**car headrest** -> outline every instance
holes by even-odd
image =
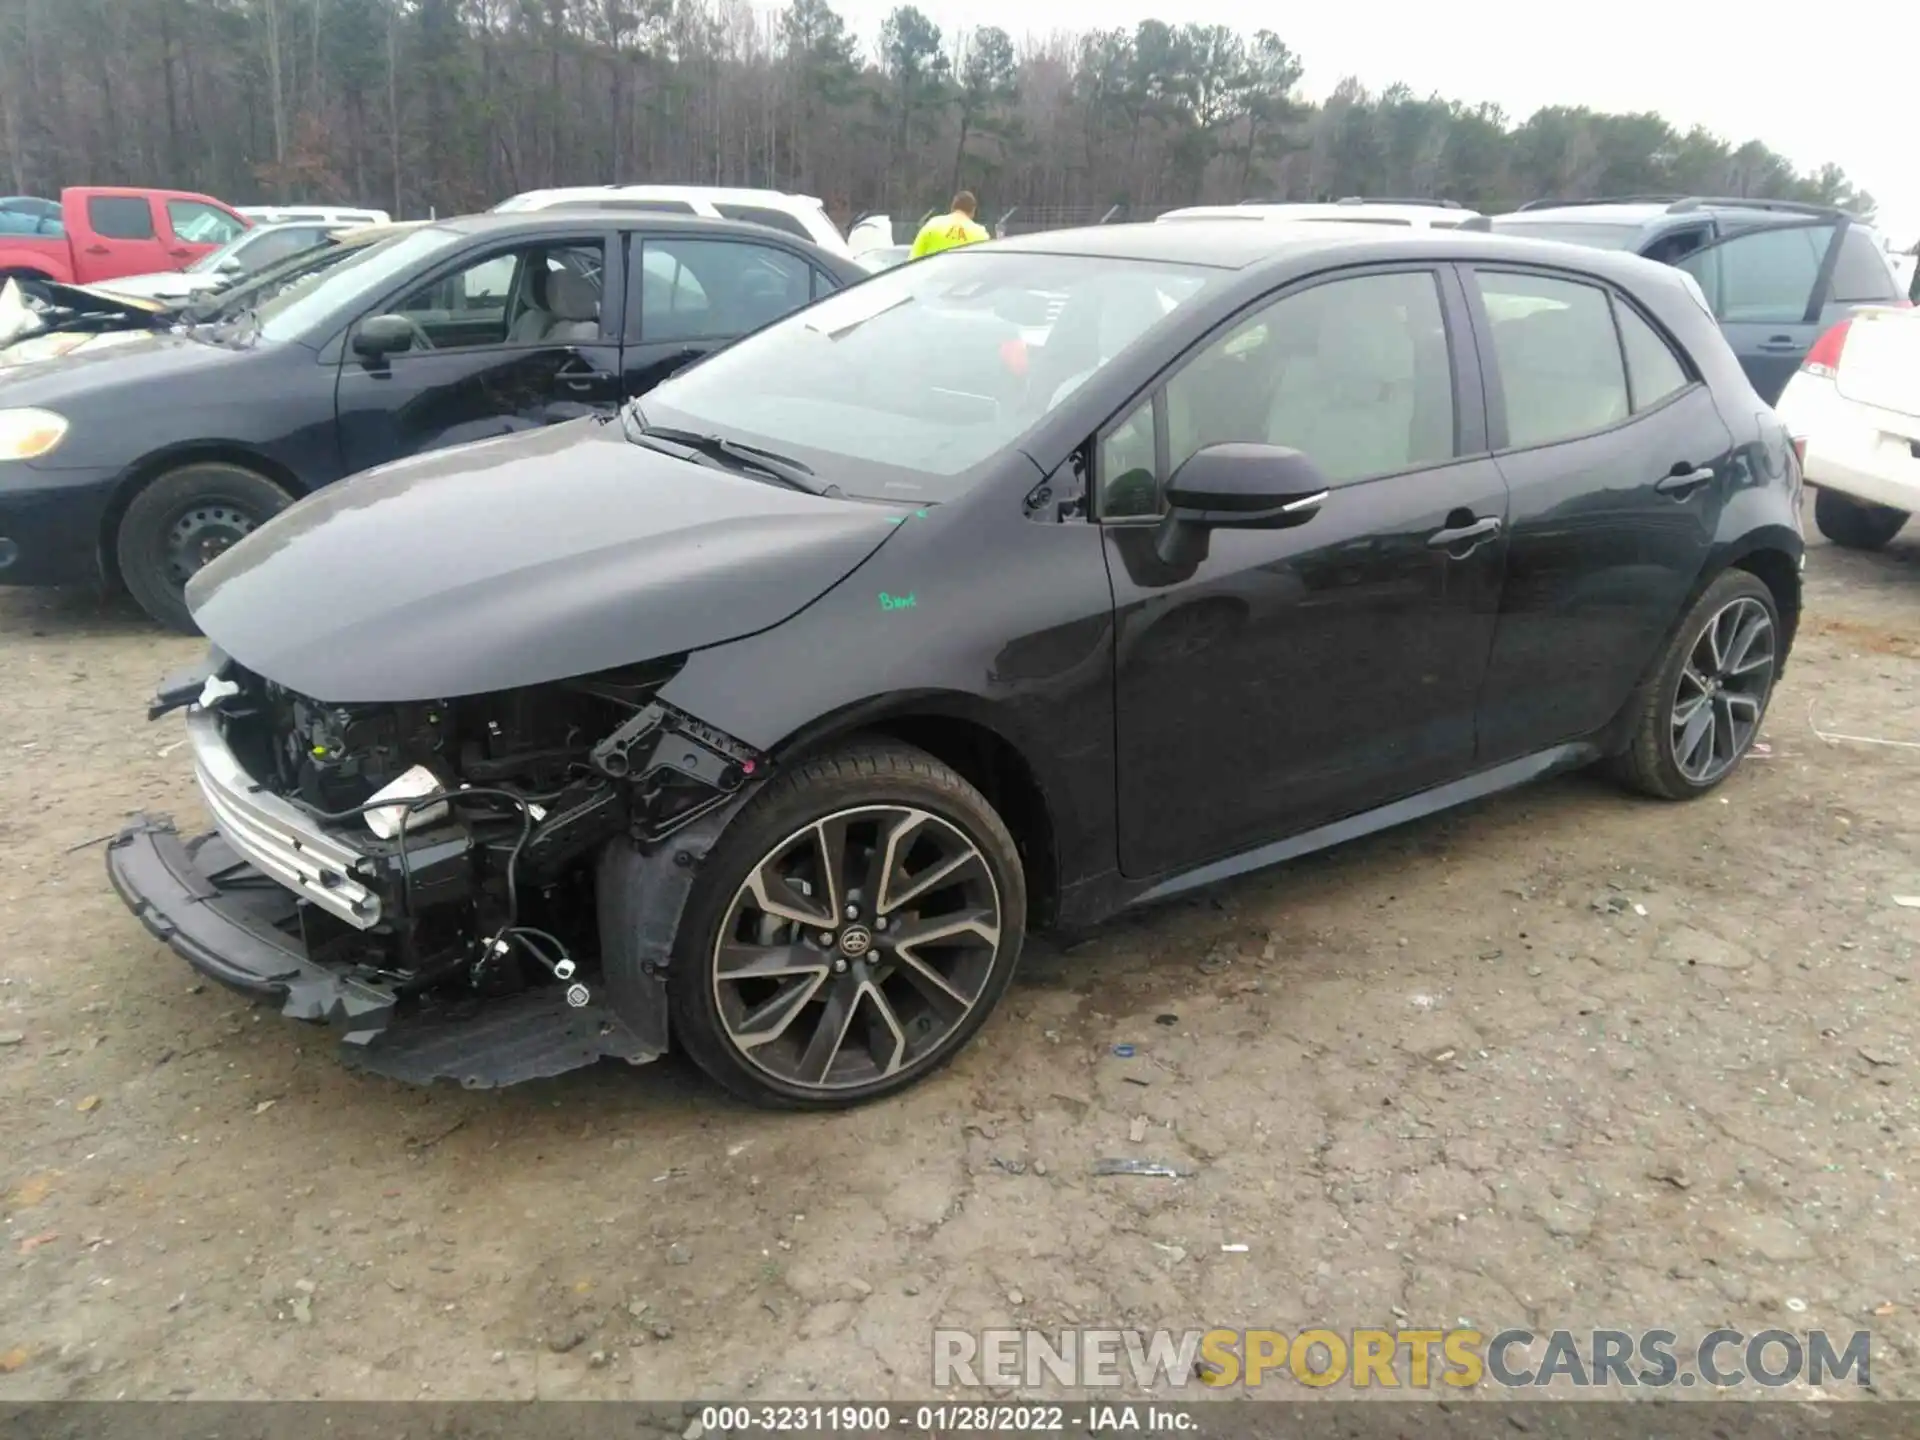
[[[546,277],[546,309],[562,322],[579,322],[596,321],[599,317],[600,295],[591,283],[571,270],[549,271]]]

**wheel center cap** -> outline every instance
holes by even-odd
[[[853,924],[848,926],[842,931],[839,942],[839,949],[846,957],[859,958],[869,953],[873,947],[874,939],[872,932],[864,925]]]

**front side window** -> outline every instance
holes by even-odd
[[[545,242],[490,254],[423,285],[386,310],[410,319],[420,333],[414,347],[441,350],[495,346],[582,343],[600,338],[602,247],[598,242]]]
[[[169,200],[167,204],[169,223],[177,239],[190,244],[223,245],[243,235],[248,227],[237,217],[220,208],[203,202],[184,200]]]
[[[715,432],[800,458],[845,493],[917,501],[947,499],[970,483],[965,474],[1000,454],[1182,306],[1226,278],[1217,270],[1174,263],[964,247],[874,276],[711,356],[650,393],[639,405],[645,422]]]
[[[1456,453],[1452,363],[1436,276],[1431,271],[1356,276],[1321,284],[1266,305],[1185,363],[1164,385],[1165,474],[1155,464],[1154,424],[1147,406],[1137,410],[1103,438],[1099,463],[1102,517],[1121,518],[1160,513],[1165,480],[1202,447],[1225,443],[1260,443],[1295,449],[1312,459],[1330,483],[1341,484],[1445,462]]]
[[[1607,293],[1594,285],[1528,274],[1480,271],[1474,275],[1491,325],[1493,346],[1505,408],[1509,443],[1514,449],[1542,445],[1601,430],[1626,418],[1630,410],[1625,368]]]
[[[87,198],[88,221],[93,231],[104,239],[143,240],[155,238],[153,218],[148,200],[140,196],[115,196],[95,195]]]
[[[637,292],[638,334],[642,343],[729,339],[758,329],[808,304],[812,297],[812,267],[783,249],[730,240],[649,238],[643,243]]]
[[[1752,230],[1684,257],[1678,266],[1695,278],[1708,298],[1716,318],[1724,322],[1793,324],[1802,323],[1813,299],[1823,261],[1835,226],[1823,224],[1789,226]]]

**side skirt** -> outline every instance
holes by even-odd
[[[1390,803],[1386,805],[1162,879],[1123,902],[1127,906],[1153,903],[1329,848],[1516,787],[1554,773],[1579,768],[1602,757],[1602,748],[1591,742],[1562,744]]]

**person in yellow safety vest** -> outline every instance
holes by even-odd
[[[919,231],[912,245],[909,258],[914,260],[959,246],[986,241],[990,238],[989,232],[974,219],[977,207],[976,197],[970,191],[961,191],[953,199],[950,212],[930,219]]]

